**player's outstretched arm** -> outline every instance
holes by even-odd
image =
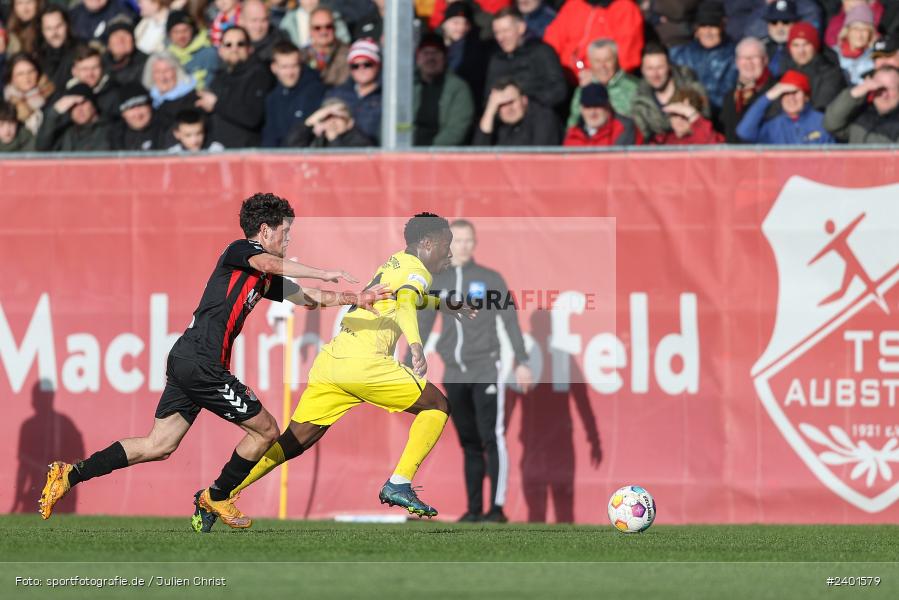
[[[255,269],[262,272],[294,278],[318,279],[335,283],[342,279],[350,283],[358,283],[358,280],[345,271],[335,270],[325,270],[308,266],[292,260],[281,258],[269,253],[262,253],[253,256],[248,259],[249,264]]]
[[[360,308],[379,314],[373,305],[380,300],[390,299],[392,293],[390,288],[384,285],[378,284],[360,292],[338,292],[330,290],[323,290],[316,288],[305,288],[286,298],[295,304],[309,308],[349,305],[354,305]]]

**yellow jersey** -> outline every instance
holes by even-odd
[[[397,342],[403,333],[397,319],[397,294],[403,289],[413,289],[421,302],[432,284],[432,276],[417,256],[402,251],[394,254],[377,270],[367,288],[379,283],[388,286],[393,293],[391,298],[379,301],[374,305],[381,315],[376,315],[367,310],[354,307],[342,318],[339,333],[323,349],[336,358],[379,356],[393,356]]]

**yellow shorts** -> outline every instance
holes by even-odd
[[[322,350],[316,358],[310,371],[308,384],[291,419],[302,424],[307,422],[319,425],[332,425],[350,409],[364,402],[395,412],[404,411],[417,401],[426,384],[426,379],[416,377],[411,368],[401,364],[392,357],[384,356],[337,358]]]

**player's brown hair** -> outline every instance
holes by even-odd
[[[247,238],[251,238],[259,233],[262,223],[276,229],[286,219],[292,219],[295,215],[294,211],[288,201],[272,193],[257,193],[243,201],[240,212],[240,225]]]

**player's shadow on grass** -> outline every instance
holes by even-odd
[[[543,374],[535,389],[526,395],[510,393],[510,405],[507,412],[507,419],[517,405],[521,413],[521,427],[519,435],[522,446],[522,454],[520,463],[523,493],[527,508],[527,517],[529,522],[548,522],[548,501],[551,496],[556,522],[574,522],[575,470],[575,449],[573,411],[577,413],[587,436],[592,467],[597,469],[602,458],[601,445],[593,409],[590,404],[584,377],[574,360],[570,362],[570,383],[566,391],[553,390],[551,370],[551,358],[547,350],[543,357]],[[531,336],[547,349],[551,333],[550,311],[535,310],[531,319]]]
[[[35,413],[22,423],[19,434],[18,455],[18,466],[15,483],[14,500],[10,512],[36,512],[39,496],[45,481],[48,464],[54,460],[74,461],[83,458],[85,449],[82,435],[71,418],[54,410],[55,391],[52,383],[46,380],[38,380],[32,388],[32,405]],[[76,487],[62,500],[55,505],[54,513],[75,513],[78,491]]]

